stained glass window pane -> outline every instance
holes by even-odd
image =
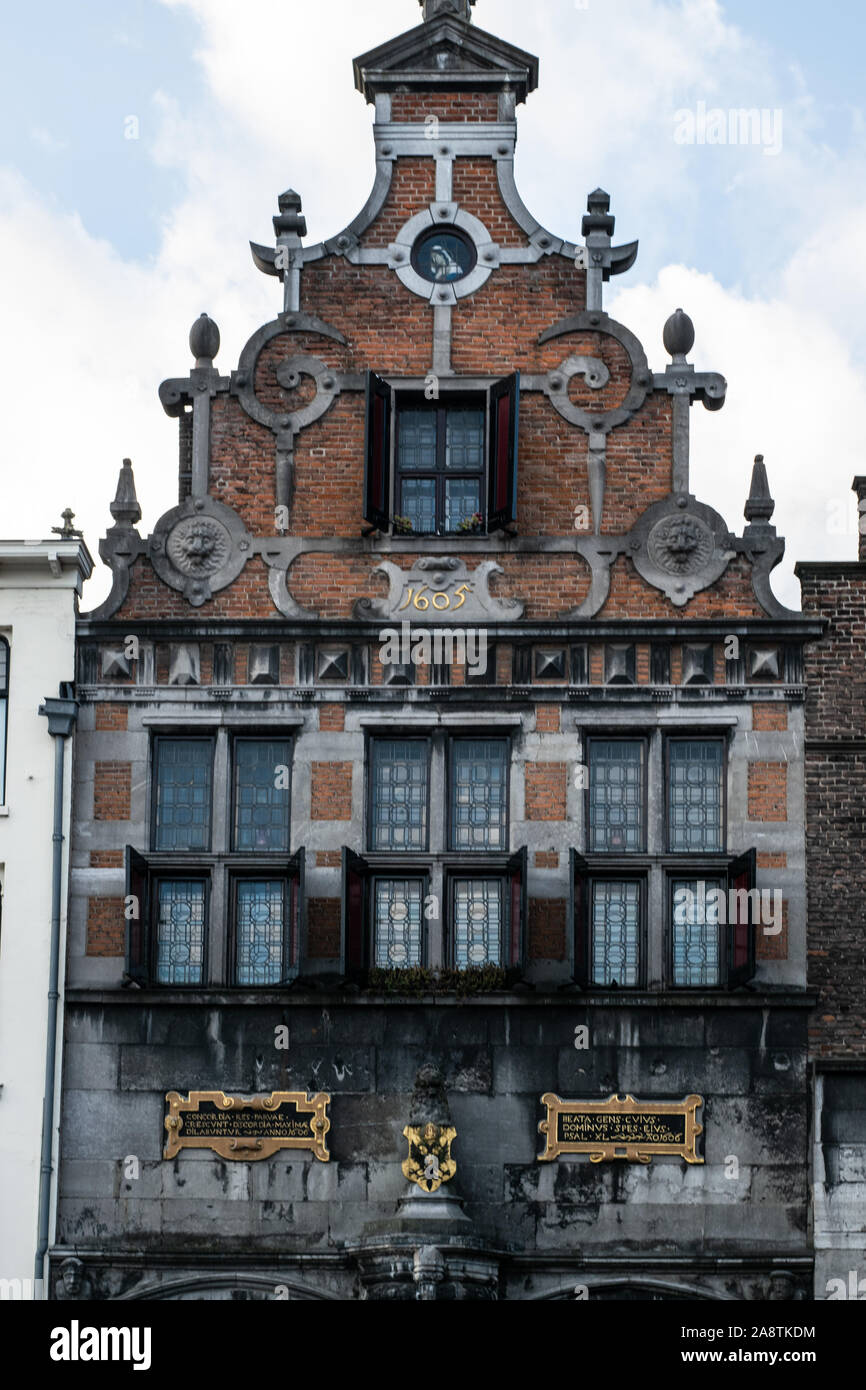
[[[720,852],[724,850],[723,745],[719,740],[682,739],[669,741],[669,847],[671,852]]]
[[[205,885],[203,881],[161,880],[158,889],[157,957],[156,975],[160,984],[192,985],[202,983],[205,933]]]
[[[673,924],[673,964],[674,984],[681,986],[717,986],[720,982],[720,937],[718,899],[712,890],[722,890],[724,886],[721,880],[690,880],[678,879],[672,881]]]
[[[643,809],[644,787],[644,743],[639,740],[592,740],[589,746],[590,765],[589,808],[589,846],[591,851],[645,852],[646,847]]]
[[[289,846],[289,772],[291,749],[290,740],[241,739],[234,746],[235,793],[234,850],[288,851]]]
[[[483,461],[484,439],[484,412],[480,410],[452,409],[447,411],[446,436],[446,468],[450,470],[469,471],[480,471]]]
[[[502,879],[456,879],[453,886],[454,915],[453,920],[454,962],[457,969],[501,964],[502,916]]]
[[[595,881],[592,886],[592,977],[594,985],[611,986],[614,982],[621,987],[636,987],[639,982],[640,898],[640,884],[635,882]]]
[[[267,985],[279,983],[283,976],[283,963],[285,904],[285,883],[279,880],[244,880],[237,883],[237,984],[242,985]]]
[[[383,879],[374,880],[374,963],[377,968],[385,969],[417,967],[421,965],[421,930],[424,887],[425,879]]]
[[[432,533],[436,531],[436,484],[434,479],[416,478],[403,478],[401,489],[401,509],[399,515],[408,518],[412,525],[413,531],[417,533]]]
[[[419,740],[394,740],[376,739],[372,745],[372,791],[370,844],[372,850],[424,850],[427,846],[427,812],[428,744]]]
[[[437,416],[435,410],[402,410],[399,416],[399,439],[398,458],[400,470],[409,470],[433,471],[436,467],[436,436]]]
[[[448,478],[445,483],[446,531],[455,532],[461,522],[480,514],[480,485],[478,479],[466,478]]]
[[[506,740],[454,739],[451,746],[451,849],[506,850],[508,837],[507,796],[508,745]]]
[[[185,849],[205,851],[209,848],[210,832],[213,743],[208,740],[160,739],[157,745],[156,809],[155,850]]]

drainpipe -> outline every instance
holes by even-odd
[[[55,740],[52,893],[52,901],[45,1084],[43,1110],[40,1180],[38,1213],[38,1237],[34,1271],[37,1289],[43,1286],[44,1264],[49,1242],[49,1231],[54,1142],[55,1075],[56,1071],[61,911],[62,898],[64,777],[66,740],[71,736],[77,718],[78,704],[71,696],[72,685],[61,682],[59,698],[47,698],[39,710],[39,715],[47,717],[49,733]]]

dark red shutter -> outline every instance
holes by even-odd
[[[344,846],[342,852],[341,928],[341,948],[343,972],[347,975],[360,973],[365,967],[367,957],[366,920],[367,865],[365,860]]]
[[[495,530],[509,525],[517,520],[518,445],[520,374],[516,373],[495,384],[490,391],[490,422],[488,476],[488,530]]]
[[[373,372],[368,371],[366,393],[366,453],[364,495],[364,517],[372,525],[384,530],[390,525],[390,452],[391,430],[391,391],[386,382]]]
[[[591,934],[588,866],[584,858],[575,849],[570,849],[570,917],[573,935],[574,965],[574,980],[582,988],[588,988],[591,976]]]
[[[286,943],[286,955],[283,968],[283,983],[292,980],[299,974],[302,950],[305,945],[306,925],[305,880],[305,850],[301,847],[288,861],[289,876],[288,887],[288,931]]]
[[[727,931],[728,943],[728,988],[734,988],[751,980],[756,972],[755,932],[756,924],[753,918],[757,914],[750,912],[751,898],[742,903],[735,903],[730,890],[751,892],[756,887],[756,852],[753,847],[741,856],[731,861],[728,871],[728,885],[729,919]]]
[[[509,897],[507,921],[508,940],[507,938],[504,964],[507,969],[522,969],[525,961],[525,942],[527,911],[527,873],[528,849],[524,847],[509,859],[507,884]]]
[[[135,984],[145,988],[150,982],[150,931],[149,872],[145,859],[129,845],[125,847],[125,885],[124,896],[125,932],[125,984]],[[137,916],[129,916],[127,912],[137,905]],[[135,904],[129,904],[129,898],[135,898]]]

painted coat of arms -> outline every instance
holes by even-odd
[[[409,1145],[409,1154],[402,1164],[402,1170],[406,1178],[415,1183],[425,1192],[432,1193],[455,1176],[457,1169],[456,1161],[451,1157],[451,1145],[456,1136],[456,1128],[429,1123],[419,1127],[406,1126],[403,1131]]]

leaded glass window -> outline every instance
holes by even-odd
[[[243,739],[236,740],[234,747],[234,850],[239,851],[287,851],[289,847],[289,775],[291,744],[289,739]]]
[[[8,696],[9,661],[9,647],[5,639],[0,639],[0,805],[5,803],[6,743],[7,739]]]
[[[204,966],[206,884],[201,880],[163,880],[159,881],[157,899],[157,949],[156,978],[160,984],[181,985],[197,985],[203,982]]]
[[[236,885],[236,980],[239,985],[270,985],[280,983],[284,974],[283,963],[285,936],[286,885],[284,880],[239,880]]]
[[[155,790],[155,821],[154,848],[159,851],[166,850],[208,851],[210,844],[212,785],[213,745],[212,740],[198,739],[160,738],[157,742]]]
[[[427,846],[427,817],[429,746],[425,740],[395,739],[374,739],[371,746],[371,786],[370,847],[376,851],[426,850]]]
[[[724,769],[723,746],[721,740],[670,739],[668,745],[668,764],[669,768],[668,799],[669,849],[671,853],[720,852],[725,849],[723,773]]]
[[[672,931],[674,984],[678,986],[718,986],[721,979],[719,910],[717,905],[719,900],[714,890],[724,891],[725,883],[718,879],[704,880],[673,879],[671,884],[673,913],[673,926]]]
[[[422,923],[425,879],[416,878],[377,878],[374,882],[373,922],[374,928],[373,962],[376,968],[386,969],[419,967],[422,962]]]
[[[592,941],[591,945],[592,983],[603,986],[617,985],[624,988],[639,986],[640,975],[641,884],[635,881],[597,881],[592,882],[591,913]]]
[[[507,794],[508,790],[508,741],[503,739],[476,739],[462,738],[453,740],[451,747],[451,850],[468,850],[505,851],[508,844]]]
[[[485,409],[472,405],[450,406],[439,404],[401,408],[398,413],[397,448],[397,474],[395,508],[397,515],[408,520],[413,532],[421,534],[453,534],[483,515],[482,485],[484,470],[485,433]],[[481,529],[481,522],[477,521],[472,529]]]
[[[591,852],[646,852],[645,809],[645,744],[643,740],[609,739],[592,739],[589,743],[589,848]]]
[[[456,969],[478,968],[487,964],[500,965],[502,960],[503,883],[501,879],[461,879],[453,881],[453,917],[454,963]]]

